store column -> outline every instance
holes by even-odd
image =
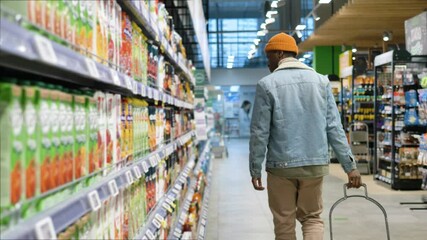
[[[313,67],[318,73],[326,75],[328,74],[332,74],[339,75],[339,56],[342,52],[341,50],[341,46],[316,46],[313,50]]]

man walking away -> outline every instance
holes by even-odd
[[[330,84],[328,79],[297,60],[298,49],[294,38],[284,33],[279,33],[271,38],[265,47],[269,68],[272,73],[260,80],[257,85],[256,95],[251,124],[250,155],[250,172],[255,190],[264,190],[261,179],[262,164],[266,157],[267,184],[269,204],[274,219],[275,233],[276,239],[285,240],[296,240],[295,232],[296,218],[302,225],[304,240],[323,240],[324,225],[320,216],[323,210],[322,191],[323,177],[329,173],[329,161],[328,144],[332,146],[344,170],[348,175],[348,187],[358,189],[361,185],[361,178],[345,135]]]

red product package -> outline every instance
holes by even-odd
[[[120,52],[120,65],[123,69],[125,74],[129,76],[131,76],[132,64],[132,50],[131,52],[132,44],[132,24],[130,19],[128,15],[124,12],[122,12],[122,19],[121,17],[122,23],[122,30],[121,39],[122,37]]]

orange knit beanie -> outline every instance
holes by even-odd
[[[295,39],[291,36],[287,34],[283,33],[279,33],[272,37],[266,45],[265,48],[265,52],[272,51],[284,51],[293,52],[297,54],[298,54],[298,47],[297,47]]]

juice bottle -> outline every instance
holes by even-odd
[[[121,133],[122,131],[121,137],[122,135],[121,142],[121,159],[126,159],[128,155],[128,141],[127,126],[126,122],[127,123],[126,119],[128,107],[127,109],[128,99],[129,98],[122,98],[121,101]]]
[[[58,90],[58,88],[53,85],[49,84],[48,87],[51,91],[50,92],[50,108],[51,130],[51,147],[52,165],[52,169],[51,173],[53,176],[56,186],[60,186],[64,184],[64,179],[59,175],[63,174],[60,158],[60,151],[59,151],[61,143],[60,138],[61,138],[60,125],[59,118],[60,120],[59,111],[59,97],[60,93]]]
[[[96,1],[87,1],[86,4],[86,10],[85,14],[86,20],[86,35],[87,33],[86,39],[89,57],[93,57],[92,53],[93,54],[96,54],[96,19],[94,15],[95,12],[94,9],[96,6]]]
[[[132,21],[132,39],[131,54],[132,58],[131,62],[132,64],[131,75],[135,80],[140,81],[141,81],[141,64],[140,51],[141,53],[140,46],[141,38],[140,34],[141,30],[134,21],[133,23]]]
[[[24,82],[22,83],[24,90],[25,95],[24,110],[25,128],[26,132],[25,139],[26,137],[25,150],[25,193],[26,200],[36,196],[39,193],[40,189],[39,171],[40,155],[39,153],[41,144],[38,135],[38,122],[39,100],[39,90],[33,86],[31,86],[29,82]]]
[[[134,151],[133,146],[133,112],[132,99],[129,99],[129,103],[127,106],[128,110],[127,108],[126,125],[127,133],[129,142],[128,147],[128,161],[131,160],[133,160],[133,155]]]
[[[77,0],[73,0],[71,1],[64,1],[68,4],[70,11],[70,18],[69,33],[69,37],[68,41],[75,46],[80,43],[78,42],[79,30],[79,4]]]
[[[74,152],[73,154],[74,148],[74,139],[73,134],[74,126],[72,104],[72,96],[69,90],[65,89],[61,97],[62,98],[61,103],[60,110],[61,112],[60,117],[64,119],[61,122],[61,149],[60,151],[62,156],[61,157],[64,167],[64,171],[65,183],[72,182],[74,174],[73,170]]]
[[[39,175],[40,188],[41,194],[56,187],[56,181],[54,171],[55,171],[54,167],[53,160],[51,153],[52,144],[51,139],[52,139],[51,122],[51,115],[52,115],[50,111],[51,105],[50,97],[51,91],[47,89],[45,84],[39,82],[40,100],[40,105],[38,117],[38,121],[40,125],[40,130],[38,140],[40,144],[40,177]]]
[[[24,97],[21,87],[16,85],[17,80],[11,79],[1,79],[5,82],[0,83],[0,107],[3,111],[0,111],[0,125],[2,138],[0,148],[0,185],[1,191],[0,200],[0,215],[6,210],[10,209],[17,203],[24,198],[25,194],[24,177],[24,170],[25,164],[24,160],[25,142],[25,132],[23,114],[24,110],[22,105]],[[10,224],[10,218],[3,219],[0,219],[0,230],[6,227]]]
[[[87,128],[88,150],[88,164],[87,168],[90,173],[100,170],[99,159],[98,138],[98,134],[99,128],[98,121],[97,100],[93,97],[93,93],[89,92],[87,100],[88,104],[88,121],[89,123]]]
[[[116,160],[119,164],[117,165],[118,169],[122,169],[121,168],[124,163],[122,160],[121,155],[121,140],[122,136],[121,127],[121,95],[119,94],[115,94],[114,97],[114,102],[115,100],[114,107],[114,114],[115,114],[114,118],[115,118],[114,122],[115,126],[116,140],[114,144],[114,155]]]
[[[106,115],[107,119],[106,138],[106,156],[107,160],[106,160],[109,171],[113,171],[115,168],[115,164],[117,163],[117,159],[115,159],[116,155],[115,154],[115,145],[117,140],[116,137],[116,114],[115,101],[114,94],[108,94],[110,93],[106,94],[106,102],[107,110]]]
[[[142,109],[142,143],[143,155],[148,154],[150,148],[149,145],[149,128],[150,124],[148,108],[148,103],[144,101],[144,106]]]
[[[79,1],[77,7],[78,5],[77,12],[78,10],[77,27],[77,44],[80,49],[80,52],[85,55],[86,54],[88,49],[87,36],[87,22],[86,15],[87,17],[86,6],[86,2],[84,1]]]
[[[156,107],[152,106],[149,106],[148,108],[150,124],[149,127],[148,135],[149,139],[149,145],[150,151],[154,151],[155,150],[157,146],[156,131]]]
[[[74,117],[73,115],[74,125],[74,148],[73,152],[74,156],[74,179],[78,179],[86,175],[87,171],[87,151],[86,146],[87,142],[86,133],[87,118],[86,113],[87,106],[85,97],[79,92],[75,90],[73,98],[73,109]]]
[[[116,32],[116,28],[115,23],[116,25],[116,17],[114,9],[114,1],[110,0],[107,0],[107,16],[106,18],[108,22],[108,32],[107,36],[108,42],[108,60],[111,64],[116,65],[116,40],[115,36]]]
[[[99,156],[98,154],[99,166],[104,170],[107,164],[106,148],[107,144],[106,135],[107,128],[106,109],[106,96],[103,92],[97,91],[94,96],[97,102],[97,109],[98,113],[97,117],[98,121],[98,150]]]
[[[144,85],[147,85],[148,73],[148,46],[147,39],[145,35],[141,34],[142,35],[141,46],[140,51],[141,49],[140,55],[141,53],[141,80]]]
[[[130,19],[128,15],[124,12],[122,12],[121,15],[121,22],[122,26],[121,30],[121,37],[120,58],[120,64],[124,69],[124,73],[129,76],[131,76],[132,61],[131,56],[132,58],[132,24]]]

